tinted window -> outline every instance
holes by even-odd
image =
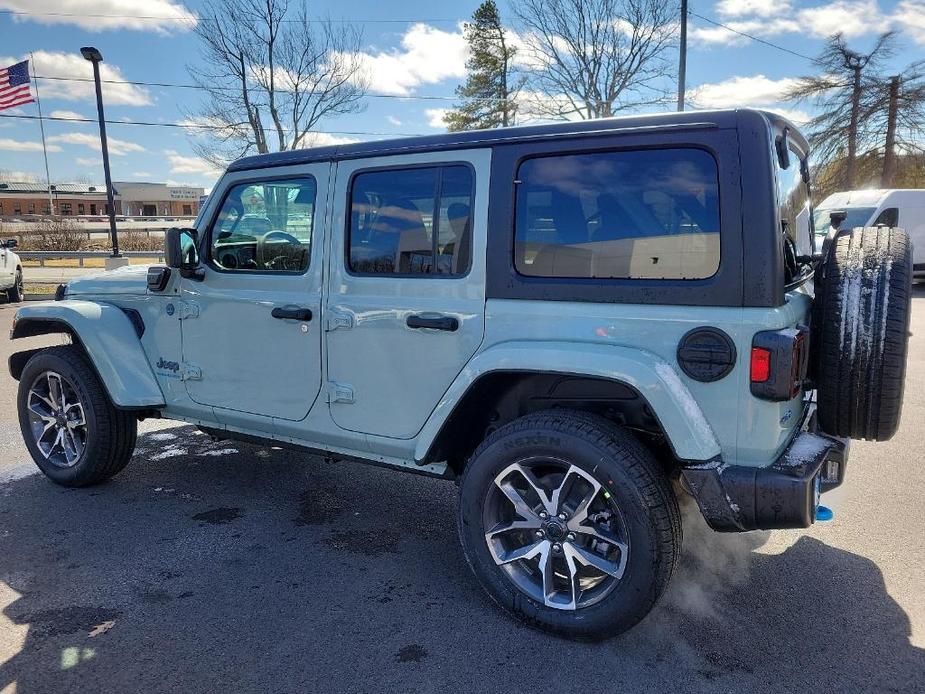
[[[235,185],[226,196],[219,214],[212,227],[210,252],[212,261],[218,268],[226,271],[291,272],[304,272],[309,265],[316,190],[314,179],[304,179],[251,182]]]
[[[473,182],[471,170],[464,166],[435,167],[371,171],[355,175],[351,188],[350,227],[348,233],[348,264],[351,271],[364,274],[430,275],[459,276],[468,272],[471,254]]]
[[[874,222],[874,226],[884,225],[882,226],[894,227],[898,225],[899,217],[898,208],[888,208],[883,210]]]
[[[668,149],[579,154],[529,159],[519,167],[516,203],[515,264],[520,274],[543,277],[690,279],[711,277],[719,268],[720,250],[717,166],[711,154],[697,149]]]

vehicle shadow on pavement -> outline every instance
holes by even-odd
[[[63,489],[35,474],[0,486],[0,691],[13,684],[17,693],[74,690],[143,691],[512,691],[718,691],[849,690],[912,691],[923,686],[925,651],[910,645],[910,620],[886,591],[882,574],[872,561],[805,536],[777,556],[759,552],[768,534],[717,535],[689,522],[684,556],[669,592],[648,619],[623,636],[598,644],[567,642],[520,626],[497,610],[480,591],[457,547],[455,528],[455,488],[451,483],[285,451],[210,440],[187,426],[142,435],[133,463],[111,483],[90,489]]]

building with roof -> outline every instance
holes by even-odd
[[[72,183],[52,184],[50,196],[48,186],[43,183],[17,182],[0,182],[0,217],[17,217],[31,215],[58,215],[62,216],[97,215],[101,216],[108,213],[106,187],[102,185]],[[116,197],[115,205],[117,214],[121,214],[119,201]]]
[[[0,218],[16,218],[34,216],[103,216],[108,214],[106,185],[73,183],[52,184],[50,194],[48,186],[41,182],[0,182]],[[146,216],[191,217],[198,214],[201,200],[204,196],[204,188],[156,183],[113,182],[115,213],[121,216]]]
[[[123,214],[127,216],[194,216],[198,214],[200,197],[204,195],[204,188],[200,187],[170,185],[161,183],[141,182],[113,182],[114,187],[121,201]]]

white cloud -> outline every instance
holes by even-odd
[[[19,170],[14,170],[0,169],[0,181],[13,182],[38,182],[39,178],[38,174]]]
[[[102,159],[95,157],[78,157],[74,159],[76,163],[82,166],[97,166],[102,167]]]
[[[84,120],[86,117],[79,113],[73,111],[65,110],[53,110],[48,117],[55,118],[74,120]]]
[[[722,0],[717,7],[729,16],[741,18],[724,22],[731,29],[756,36],[766,37],[784,34],[802,34],[824,39],[836,33],[841,33],[849,39],[886,30],[890,24],[890,18],[883,15],[876,0],[836,0],[827,4],[793,10],[786,2],[776,3],[771,0]],[[722,27],[694,25],[690,31],[693,44],[743,45],[749,39]]]
[[[182,155],[178,152],[174,150],[165,150],[164,153],[167,156],[170,167],[170,172],[174,174],[194,174],[205,177],[212,178],[217,178],[222,174],[222,170],[204,159],[196,156],[192,156]]]
[[[445,130],[447,126],[444,120],[444,116],[451,110],[447,108],[428,108],[424,110],[428,121],[428,125],[432,128],[435,128]]]
[[[809,122],[810,115],[804,111],[776,106],[786,92],[796,84],[797,78],[770,79],[761,74],[746,77],[738,76],[716,83],[707,83],[690,90],[690,102],[698,108],[724,108],[749,107],[771,111],[779,114],[798,124]]]
[[[400,126],[402,125],[402,121],[396,117],[392,115],[388,115],[387,118],[388,122],[396,126]]]
[[[33,152],[40,152],[43,150],[41,142],[32,142],[6,138],[0,138],[0,150],[10,151]],[[55,145],[48,145],[47,150],[53,152],[62,152],[62,147]]]
[[[73,132],[52,136],[47,138],[47,142],[55,142],[83,146],[97,150],[101,149],[99,136],[94,134]],[[109,154],[117,156],[122,156],[130,152],[142,152],[146,149],[136,143],[115,138],[109,137],[107,139]]]
[[[95,102],[92,65],[78,53],[41,51],[34,52],[32,69],[39,78],[40,96],[44,99],[59,99],[73,101],[87,100]],[[108,83],[103,85],[103,95],[106,105],[119,105],[142,106],[152,104],[151,95],[146,89],[128,84]],[[122,81],[126,79],[119,68],[110,63],[103,62],[100,66],[101,79]],[[10,56],[0,56],[0,65],[7,65],[29,58],[28,54],[17,58]],[[55,79],[41,79],[41,77],[83,78],[91,81],[70,81]]]
[[[715,7],[718,12],[726,17],[756,16],[767,17],[780,15],[791,11],[790,3],[785,0],[720,0]]]
[[[147,178],[151,177],[152,173],[145,171],[137,171],[132,173],[132,176],[138,178]]]
[[[370,91],[377,94],[408,95],[421,84],[433,84],[449,78],[463,78],[466,73],[465,64],[468,54],[468,48],[461,31],[447,32],[419,22],[411,26],[401,39],[401,48],[376,52],[360,52],[359,57],[364,74],[369,80]]]
[[[756,106],[780,101],[784,93],[796,84],[796,78],[770,79],[762,74],[750,76],[736,76],[720,82],[703,84],[690,91],[690,101],[700,108],[726,108]]]
[[[905,30],[917,43],[925,45],[925,5],[915,0],[902,0],[897,6],[892,18],[894,25],[898,28]]]
[[[195,15],[181,3],[164,0],[0,0],[0,8],[29,14],[12,15],[15,22],[36,22],[44,24],[64,24],[75,25],[92,32],[113,29],[131,29],[143,31],[152,31],[163,34],[174,32],[188,31],[195,27],[197,21]]]
[[[300,143],[299,148],[304,148],[328,146],[354,143],[360,141],[356,138],[336,135],[321,132],[323,133],[310,133],[305,136]]]

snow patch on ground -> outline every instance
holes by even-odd
[[[236,454],[239,452],[238,449],[232,448],[224,448],[218,449],[208,450],[197,453],[197,455],[202,456],[221,456],[225,455]]]
[[[146,438],[153,441],[167,441],[172,440],[177,438],[176,434],[172,434],[167,432],[155,432],[155,433],[146,434]]]
[[[8,483],[36,474],[40,472],[39,468],[32,462],[20,463],[0,469],[0,484]]]
[[[687,418],[690,425],[702,439],[719,447],[714,433],[693,396],[675,371],[669,364],[662,362],[655,365],[656,372],[671,395],[679,405]]]
[[[149,460],[158,461],[170,458],[188,455],[188,449],[177,446],[168,446],[159,453],[153,454],[149,456]]]

